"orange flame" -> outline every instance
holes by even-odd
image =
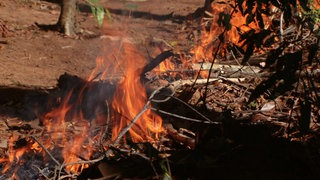
[[[8,171],[12,164],[17,163],[19,163],[20,159],[24,153],[28,150],[26,147],[24,147],[17,149],[14,148],[15,144],[15,143],[19,138],[19,136],[14,134],[9,138],[8,146],[8,150],[7,152],[8,158],[0,158],[0,163],[6,163],[6,164],[2,171],[0,172],[4,173]]]
[[[92,81],[100,72],[100,79],[103,80],[107,79],[116,72],[126,72],[125,76],[120,80],[111,104],[115,112],[111,118],[112,122],[112,140],[116,139],[122,129],[126,127],[142,109],[147,101],[147,97],[146,92],[143,86],[140,82],[140,73],[138,69],[144,65],[145,61],[142,55],[135,51],[135,50],[130,43],[123,43],[122,51],[117,58],[112,61],[109,58],[113,56],[99,57],[96,60],[97,65],[87,80]],[[48,132],[52,135],[51,140],[63,147],[62,155],[63,155],[65,165],[66,164],[79,161],[79,155],[84,158],[89,159],[93,150],[93,143],[89,143],[88,141],[90,137],[88,132],[90,127],[89,123],[83,118],[82,112],[78,112],[79,114],[72,115],[72,120],[76,123],[82,123],[81,125],[82,129],[76,135],[73,130],[71,133],[67,128],[66,116],[68,116],[74,104],[69,103],[74,91],[70,91],[59,107],[46,114],[43,121]],[[133,142],[138,142],[151,141],[158,138],[159,133],[163,131],[161,118],[150,110],[147,110],[143,115],[129,131],[131,137]],[[66,167],[66,169],[71,172],[79,172],[89,166],[86,164],[74,164]],[[78,103],[81,103],[81,98],[79,98]],[[49,147],[50,143],[45,145]],[[100,120],[104,118],[99,117]]]
[[[83,148],[86,143],[86,141],[90,138],[88,133],[89,127],[89,123],[84,119],[81,111],[71,117],[74,124],[81,124],[78,126],[82,128],[78,132],[73,129],[71,131],[67,131],[68,124],[66,123],[68,112],[69,114],[72,107],[79,104],[70,104],[70,99],[73,93],[73,90],[71,90],[63,101],[60,106],[48,113],[44,115],[43,123],[46,129],[51,136],[51,140],[55,142],[55,144],[60,144],[63,148],[62,155],[64,159],[64,164],[73,163],[81,160],[80,159],[79,156],[89,159],[91,155],[92,151],[90,147]],[[72,172],[80,172],[84,168],[89,166],[86,164],[73,164],[75,165],[66,166],[66,169]],[[83,91],[80,91],[80,95],[78,103],[81,103],[81,96]],[[51,144],[49,140],[45,145],[50,148]]]
[[[119,134],[125,127],[129,125],[132,120],[137,116],[144,106],[147,101],[147,97],[146,92],[143,86],[140,81],[140,71],[139,71],[146,62],[144,57],[138,52],[136,52],[130,43],[123,43],[123,53],[122,51],[123,57],[118,59],[124,72],[126,72],[125,76],[121,80],[117,88],[111,105],[115,112],[111,119],[113,124],[112,135],[112,139],[113,141],[117,138]],[[154,140],[158,138],[158,133],[162,132],[162,120],[159,115],[154,114],[151,110],[147,110],[142,116],[129,131],[131,137],[133,142],[139,142],[150,141]]]
[[[258,32],[261,30],[256,20],[246,24],[247,16],[242,15],[238,8],[233,11],[232,7],[236,6],[234,1],[230,1],[226,3],[233,3],[232,6],[228,4],[215,1],[211,3],[212,8],[212,12],[208,12],[210,17],[202,19],[202,30],[199,39],[196,39],[195,46],[191,51],[194,55],[192,59],[188,60],[184,58],[179,58],[182,62],[182,69],[187,70],[192,66],[194,71],[199,71],[199,66],[193,66],[189,63],[196,64],[203,62],[212,62],[214,57],[213,56],[220,42],[219,37],[224,32],[223,38],[224,37],[223,48],[218,49],[219,55],[223,57],[226,53],[226,46],[229,42],[238,46],[242,46],[243,42],[239,42],[240,40],[240,34],[248,32],[251,30]],[[175,70],[175,65],[167,60],[162,62],[157,70],[155,70],[157,74],[170,71]],[[230,29],[226,31],[222,21],[218,24],[219,20],[226,21],[229,20],[226,18],[230,18]],[[264,28],[268,28],[269,24],[271,21],[268,17],[262,14],[265,26]],[[209,74],[208,75],[208,71],[200,71],[200,75],[203,78],[207,78]],[[242,5],[244,10],[246,8],[246,1]],[[256,11],[257,4],[255,4],[252,11]],[[207,24],[210,24],[210,27],[207,27]],[[221,19],[221,17],[226,16]]]

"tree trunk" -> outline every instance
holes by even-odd
[[[68,36],[74,36],[76,33],[76,0],[62,0],[61,5],[61,10],[59,20],[57,24],[59,30]]]

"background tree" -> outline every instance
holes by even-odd
[[[38,25],[41,27],[45,29],[50,29],[57,30],[63,33],[68,36],[75,36],[77,33],[77,23],[76,19],[77,7],[77,0],[46,0],[46,1],[59,4],[61,8],[59,18],[57,24],[53,25]],[[99,5],[99,0],[84,0],[85,3],[90,7],[93,14],[96,18],[98,22],[99,25],[102,25],[104,18],[105,13],[106,11],[103,6]],[[110,13],[108,13],[108,17],[111,18]]]
[[[59,0],[59,5],[60,3],[61,9],[59,19],[57,25],[58,30],[69,36],[74,36],[76,33],[76,0]]]

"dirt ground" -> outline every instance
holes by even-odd
[[[187,44],[186,33],[181,33],[185,27],[184,17],[203,5],[204,1],[182,0],[153,0],[135,1],[101,0],[100,3],[111,11],[112,19],[105,18],[105,22],[101,28],[98,25],[97,21],[92,15],[88,6],[80,2],[77,17],[79,32],[79,36],[75,38],[65,37],[62,33],[51,31],[46,31],[39,28],[36,24],[48,25],[57,23],[60,11],[59,5],[45,1],[35,0],[2,0],[0,3],[0,20],[8,30],[2,38],[0,35],[0,57],[1,61],[0,70],[0,86],[11,87],[23,86],[48,88],[56,85],[58,77],[66,72],[86,79],[95,66],[95,58],[110,49],[110,41],[115,38],[133,38],[138,49],[142,50],[145,55],[157,53],[153,50],[158,46],[165,46],[163,42],[170,43]]]
[[[189,35],[195,34],[200,26],[198,20],[188,21],[191,14],[204,4],[204,0],[100,0],[100,4],[107,8],[111,15],[111,19],[106,18],[101,28],[89,8],[84,2],[79,0],[77,15],[78,33],[77,37],[68,37],[58,32],[41,29],[37,24],[44,25],[54,25],[58,20],[60,8],[57,4],[48,1],[36,0],[0,0],[0,124],[0,157],[5,155],[8,142],[11,131],[15,131],[16,124],[23,131],[29,127],[38,127],[39,121],[25,121],[36,119],[36,113],[41,114],[41,107],[34,112],[40,106],[50,105],[47,95],[40,90],[48,91],[57,87],[58,79],[65,73],[87,79],[96,66],[96,57],[108,57],[111,61],[117,59],[114,48],[121,48],[121,41],[128,41],[147,59],[151,59],[160,54],[161,50],[172,49],[177,52],[189,51],[193,44]],[[318,138],[311,142],[309,147],[303,144],[270,138],[270,132],[278,131],[277,126],[253,126],[256,121],[238,127],[226,120],[226,127],[218,128],[205,125],[195,126],[191,122],[187,130],[194,128],[205,129],[198,143],[195,151],[176,151],[170,160],[173,164],[172,172],[182,179],[189,179],[195,177],[194,179],[207,179],[209,174],[216,179],[319,179],[320,159],[320,151]],[[212,104],[225,107],[222,103],[237,104],[234,108],[242,111],[237,99],[245,94],[242,86],[227,81],[223,83],[214,83],[210,85],[212,93],[207,95],[213,99]],[[194,112],[190,114],[184,104],[173,99],[160,108],[185,113],[185,117],[195,117]],[[195,88],[189,90],[187,85],[186,92],[178,97],[188,102],[192,98],[199,100],[202,93]],[[291,98],[281,100],[284,111],[280,113],[285,117]],[[265,117],[257,111],[248,109],[247,113],[256,115],[257,122]],[[215,119],[231,119],[231,114],[227,113],[216,113],[220,116]],[[145,167],[133,165],[132,174],[141,171]],[[230,133],[230,138],[225,138],[220,135],[220,131],[226,134]],[[52,96],[58,101],[56,91],[53,91]],[[216,103],[215,98],[228,100]],[[37,100],[32,105],[24,102],[32,102],[33,98]],[[261,106],[268,103],[263,98]],[[217,115],[206,111],[212,117]],[[124,159],[124,164],[128,165],[128,160]],[[70,88],[68,84],[64,84],[66,89]],[[9,122],[13,126],[6,126]],[[20,126],[25,123],[29,126]],[[279,124],[279,130],[283,128]],[[193,90],[194,95],[189,93]],[[73,83],[69,83],[72,88]],[[274,115],[278,115],[276,110]],[[24,164],[28,167],[32,165]]]

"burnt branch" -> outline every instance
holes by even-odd
[[[145,73],[146,73],[152,70],[156,67],[162,62],[168,58],[174,55],[175,54],[171,51],[173,50],[168,50],[170,51],[165,51],[160,54],[154,59],[152,60],[142,68],[141,74],[140,78],[141,76],[141,78],[142,83],[145,79],[145,75],[144,77]]]

